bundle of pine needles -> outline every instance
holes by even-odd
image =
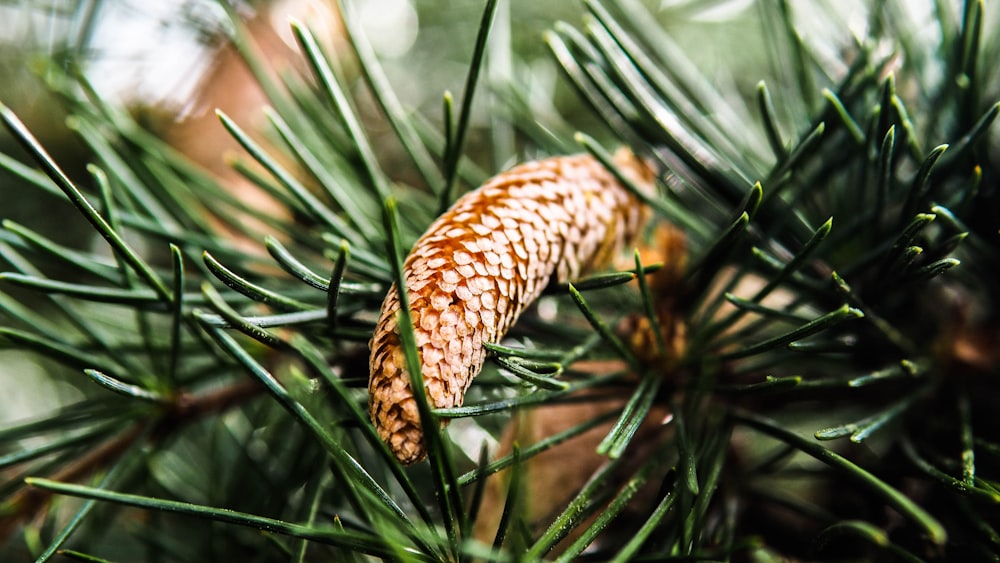
[[[759,1],[756,16],[773,72],[743,97],[694,64],[640,3],[587,0],[581,25],[554,23],[544,40],[588,115],[565,118],[518,87],[524,68],[488,83],[505,116],[476,132],[514,140],[519,154],[532,156],[587,151],[610,167],[612,144],[626,144],[657,169],[657,194],[639,193],[655,215],[633,264],[568,285],[555,284],[499,346],[461,407],[428,411],[425,431],[430,461],[404,469],[380,440],[366,414],[368,344],[380,304],[409,245],[456,196],[494,173],[467,146],[494,26],[510,27],[519,5],[503,11],[486,1],[460,102],[446,93],[441,126],[402,103],[347,5],[343,11],[363,94],[340,59],[328,57],[304,23],[290,26],[308,71],[274,78],[237,22],[232,40],[270,97],[267,144],[223,113],[218,118],[243,150],[232,166],[282,210],[255,208],[97,95],[82,74],[47,71],[70,116],[67,124],[92,154],[86,177],[70,177],[6,105],[0,114],[35,166],[0,153],[0,166],[29,196],[75,212],[102,240],[91,246],[67,247],[35,227],[5,220],[0,236],[0,343],[39,358],[55,376],[83,381],[76,401],[0,430],[0,522],[5,560],[65,556],[83,560],[437,560],[902,559],[988,559],[1000,556],[1000,361],[1000,230],[1000,151],[993,123],[1000,111],[1000,35],[981,1],[928,3],[929,18],[914,16],[912,2],[871,2],[850,44],[800,30],[839,21],[847,7]],[[372,102],[392,134],[375,142],[357,108]]]

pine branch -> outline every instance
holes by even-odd
[[[91,163],[57,162],[8,106],[0,104],[0,118],[36,168],[0,152],[0,167],[31,200],[73,209],[101,246],[62,239],[38,217],[4,220],[0,232],[0,346],[39,360],[52,379],[74,387],[73,404],[0,429],[4,539],[23,534],[32,557],[115,560],[141,546],[152,560],[224,558],[455,561],[812,558],[841,559],[997,557],[1000,432],[992,417],[1000,398],[1000,310],[996,130],[1000,93],[993,62],[1000,53],[995,17],[981,1],[935,2],[927,22],[892,2],[866,3],[867,24],[847,32],[843,7],[765,2],[719,27],[737,39],[720,67],[708,67],[673,22],[716,33],[699,3],[676,3],[651,12],[638,2],[585,0],[575,7],[484,4],[459,25],[433,27],[453,10],[421,13],[422,32],[447,34],[427,56],[435,69],[465,60],[452,79],[465,86],[458,102],[442,87],[397,83],[399,61],[379,60],[352,2],[341,2],[351,53],[328,51],[304,22],[290,23],[303,68],[275,73],[230,5],[231,40],[270,99],[263,131],[219,111],[219,122],[243,152],[227,157],[238,179],[270,201],[263,207],[202,171],[99,94],[80,68],[50,64],[43,69]],[[461,187],[473,188],[496,171],[488,139],[513,132],[517,154],[501,155],[506,162],[580,146],[649,211],[649,227],[630,264],[579,279],[553,281],[502,342],[482,344],[489,361],[460,406],[434,409],[427,399],[404,273],[408,248]],[[368,418],[368,346],[383,299],[393,284],[400,299],[399,347],[430,460],[413,468],[401,467]],[[505,45],[488,41],[495,17],[515,33],[511,77],[482,72]],[[656,190],[639,186],[605,149],[623,143],[653,168]],[[516,39],[520,27],[546,20],[544,41]],[[503,111],[481,120],[481,104]]]

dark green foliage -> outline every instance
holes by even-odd
[[[322,50],[305,24],[291,23],[309,73],[275,85],[238,25],[233,39],[273,100],[266,112],[275,144],[266,146],[221,112],[220,121],[247,152],[234,167],[286,209],[285,215],[253,209],[95,94],[82,76],[51,73],[72,127],[93,155],[88,178],[71,179],[5,105],[2,119],[38,168],[0,154],[4,173],[33,188],[30,198],[72,204],[104,243],[98,251],[67,247],[32,226],[5,220],[0,237],[0,344],[43,358],[54,373],[83,382],[77,402],[0,430],[0,531],[10,558],[73,558],[79,560],[391,560],[436,561],[774,559],[974,560],[1000,557],[1000,281],[1000,154],[995,121],[1000,110],[1000,35],[983,2],[932,3],[929,21],[917,21],[905,1],[871,2],[854,43],[809,38],[798,26],[841,17],[834,5],[760,1],[755,4],[771,76],[737,76],[744,91],[732,92],[692,63],[638,1],[586,2],[580,25],[552,22],[544,41],[590,115],[578,121],[534,113],[513,77],[487,86],[504,102],[523,155],[584,149],[609,164],[611,143],[626,143],[657,167],[660,193],[645,197],[658,223],[670,223],[685,233],[686,268],[635,260],[635,267],[548,289],[558,315],[530,313],[505,344],[488,346],[493,360],[461,407],[434,411],[418,393],[431,461],[406,469],[396,463],[366,418],[367,342],[388,284],[399,281],[406,249],[442,206],[486,176],[467,150],[488,41],[498,2],[484,3],[460,102],[444,92],[443,134],[403,105],[350,14],[346,18],[360,73],[406,158],[387,163],[358,114],[354,83]],[[529,461],[600,426],[602,463],[573,499],[542,522],[528,522]],[[619,408],[491,459],[468,442],[496,436],[515,410],[601,400],[604,393],[623,397]],[[484,481],[505,468],[511,470],[500,506],[484,505]],[[493,537],[472,539],[475,521],[494,508],[502,525]],[[650,325],[654,352],[634,348],[631,320]],[[411,330],[400,333],[409,367],[420,365]],[[614,360],[619,369],[593,374],[576,361]],[[671,418],[648,436],[650,417],[668,411]],[[438,420],[469,419],[464,427],[439,430]],[[573,123],[595,123],[593,135],[573,134]],[[679,277],[666,286],[651,281],[672,271]]]

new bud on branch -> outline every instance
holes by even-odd
[[[404,262],[404,274],[428,402],[433,409],[460,406],[471,381],[481,371],[487,353],[482,343],[497,343],[551,281],[567,282],[607,265],[614,256],[633,243],[646,218],[645,207],[600,162],[588,154],[550,158],[523,164],[496,176],[455,202],[420,238]],[[408,464],[418,462],[426,456],[417,404],[413,395],[398,334],[397,315],[400,306],[397,288],[393,285],[385,298],[370,346],[369,413],[378,431],[400,462]],[[622,149],[615,156],[616,168],[639,186],[650,187],[654,173],[628,150]]]

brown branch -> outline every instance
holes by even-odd
[[[256,380],[244,380],[228,386],[201,394],[179,393],[155,422],[153,431],[150,435],[150,441],[159,441],[189,424],[205,417],[223,412],[258,395],[264,390]],[[131,425],[128,429],[109,438],[82,456],[47,477],[52,480],[64,482],[79,482],[101,469],[112,464],[138,440],[144,435],[148,420],[140,420]],[[43,510],[52,494],[50,491],[26,487],[22,487],[4,503],[4,511],[7,515],[0,519],[0,544],[13,534],[21,523],[37,517]]]

